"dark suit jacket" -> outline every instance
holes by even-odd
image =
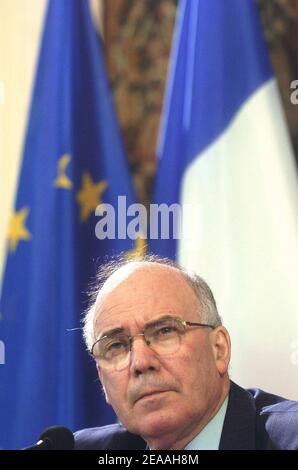
[[[288,449],[298,449],[298,402],[292,401],[270,394],[258,389],[245,390],[231,382],[228,405],[222,432],[219,449],[224,450]],[[80,430],[75,433],[75,449],[112,450],[146,450],[146,442],[139,436],[130,433],[119,423],[106,426]]]

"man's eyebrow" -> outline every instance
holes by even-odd
[[[121,333],[125,331],[124,328],[118,327],[116,328],[115,328],[104,331],[98,336],[97,340],[98,340],[104,337],[113,335],[114,334]]]
[[[105,330],[97,337],[97,341],[104,337],[119,333],[127,332],[128,331],[121,327],[116,327],[118,328],[108,329],[110,330]],[[149,322],[145,324],[144,323],[143,329],[147,327],[148,326],[152,326],[157,325],[161,322],[165,320],[170,318],[174,318],[175,317],[169,314],[167,314]]]
[[[175,318],[175,317],[169,314],[167,314],[160,317],[145,324],[144,327],[145,329],[148,326],[153,326],[157,325],[165,320],[173,318]]]

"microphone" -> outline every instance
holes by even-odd
[[[23,450],[72,450],[74,447],[74,437],[72,432],[68,428],[61,426],[53,426],[48,428],[43,432],[39,438],[38,442],[34,445],[29,447],[24,448]]]

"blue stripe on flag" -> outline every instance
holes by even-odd
[[[159,160],[154,202],[170,204],[179,202],[181,182],[186,166],[225,130],[241,106],[255,90],[272,77],[273,73],[265,43],[258,13],[253,0],[181,0],[178,15],[163,116],[158,154]],[[162,241],[152,240],[150,246],[151,251],[175,258],[176,252],[176,240]]]

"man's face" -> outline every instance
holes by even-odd
[[[160,356],[147,345],[141,335],[134,339],[128,366],[121,371],[98,369],[107,400],[112,406],[122,424],[131,432],[142,436],[153,448],[167,448],[183,446],[194,437],[218,410],[228,390],[226,373],[229,353],[223,328],[213,331],[207,328],[195,328],[189,327],[183,336],[178,351],[170,355]],[[154,263],[146,263],[131,272],[122,272],[120,282],[115,275],[109,290],[109,283],[97,301],[95,323],[95,336],[99,337],[103,332],[116,328],[123,328],[131,337],[142,332],[144,325],[165,316],[170,315],[191,322],[200,322],[200,302],[189,285],[176,269]]]

